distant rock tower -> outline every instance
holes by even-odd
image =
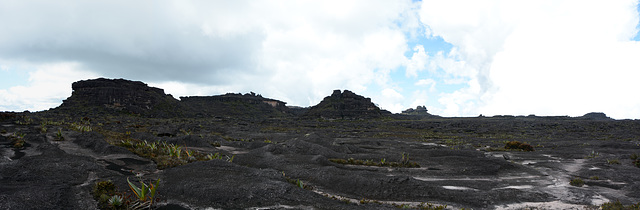
[[[315,106],[311,107],[309,111],[304,115],[308,117],[320,117],[330,119],[364,119],[377,118],[390,113],[387,111],[381,109],[371,102],[371,99],[356,94],[348,90],[340,91],[342,90],[334,90],[332,94],[324,98],[320,103]]]

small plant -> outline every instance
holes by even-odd
[[[118,209],[122,207],[123,207],[124,203],[123,201],[124,201],[123,197],[119,195],[113,195],[112,197],[108,199],[108,205],[114,209]]]
[[[597,176],[593,176],[589,178],[592,180],[597,180],[601,179]]]
[[[222,156],[218,153],[214,153],[216,154],[210,154],[206,155],[206,159],[210,160],[217,159],[222,159]]]
[[[288,182],[295,185],[300,188],[303,189],[311,190],[314,188],[311,186],[306,184],[302,181],[299,179],[293,179],[285,175],[285,173],[283,170],[282,174],[285,179]]]
[[[25,134],[14,133],[12,137],[13,140],[12,141],[13,147],[17,149],[22,149],[24,147],[25,141],[24,139],[25,135]]]
[[[504,148],[507,149],[519,150],[526,151],[535,151],[533,147],[531,145],[517,141],[510,141],[506,143]]]
[[[304,183],[298,179],[296,181],[296,185],[302,189],[304,189]]]
[[[578,187],[582,187],[584,185],[584,181],[582,179],[578,178],[575,178],[570,181],[570,185]]]
[[[192,133],[192,130],[187,130],[181,129],[180,131],[185,135],[190,136],[188,135],[192,135],[193,131]]]
[[[274,143],[270,140],[266,140],[263,142],[268,143]]]
[[[127,178],[127,181],[130,188],[138,200],[137,201],[137,205],[134,204],[134,206],[137,206],[150,208],[153,204],[154,199],[156,195],[156,192],[160,179],[156,180],[155,184],[150,182],[148,186],[146,183],[144,183],[140,178],[140,187],[139,187],[134,184]]]
[[[209,144],[215,147],[220,147],[221,146],[220,142],[212,142]]]
[[[60,129],[59,128],[56,134],[56,138],[55,136],[54,140],[59,141],[63,141],[64,139],[63,135],[62,134],[62,130]]]
[[[594,151],[593,149],[591,152],[586,158],[589,159],[595,158],[599,156],[599,153]]]
[[[630,157],[631,160],[635,160],[639,159],[639,158],[638,154],[634,153],[635,154],[631,154]]]
[[[607,163],[610,164],[620,164],[620,161],[617,159],[613,159],[611,160],[607,159]]]
[[[98,207],[101,209],[109,209],[110,204],[112,196],[112,195],[116,194],[116,187],[115,185],[112,181],[108,180],[106,181],[102,181],[95,183],[92,189],[91,193],[94,199],[98,201]]]
[[[46,122],[42,122],[40,128],[41,133],[46,133],[48,129],[46,126],[47,126]]]

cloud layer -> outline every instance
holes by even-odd
[[[107,2],[69,1],[65,3],[43,1],[36,4],[20,1],[3,3],[0,7],[0,24],[7,33],[0,34],[0,57],[9,62],[18,60],[40,65],[67,62],[78,63],[74,68],[87,69],[101,76],[141,80],[158,85],[177,95],[219,94],[231,91],[257,91],[266,96],[282,99],[294,104],[306,106],[318,102],[334,89],[351,89],[362,94],[383,95],[379,92],[367,92],[369,84],[386,85],[389,71],[405,64],[404,52],[408,49],[405,33],[418,23],[415,4],[408,1],[322,1],[298,1],[277,3],[264,1],[213,1],[209,2],[183,1],[114,1]]]
[[[424,1],[420,13],[421,21],[429,27],[431,36],[439,36],[455,46],[450,55],[454,55],[465,65],[450,73],[462,75],[467,79],[468,87],[440,98],[440,102],[446,105],[445,113],[456,115],[469,115],[481,113],[486,115],[505,114],[571,115],[575,116],[594,111],[602,111],[616,118],[640,118],[640,98],[633,96],[633,90],[640,89],[640,83],[632,81],[640,75],[640,64],[637,60],[640,56],[640,43],[632,40],[638,31],[638,1],[617,1],[613,2],[585,1]]]

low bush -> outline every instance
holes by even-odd
[[[578,187],[582,187],[584,185],[584,181],[582,179],[578,178],[575,178],[570,181],[570,185]]]
[[[623,205],[619,200],[617,200],[613,202],[607,202],[601,205],[600,208],[603,210],[628,210],[626,209],[632,210],[636,210],[640,209],[640,203],[634,204],[632,204],[628,206]]]
[[[373,160],[360,160],[352,158],[346,159],[329,159],[329,161],[340,164],[349,165],[360,165],[371,166],[388,167],[392,167],[415,168],[420,168],[420,166],[417,162],[411,161],[410,160],[408,153],[402,153],[401,160],[398,162],[387,161],[385,158],[381,159],[379,163]]]
[[[524,143],[517,141],[510,141],[506,143],[504,148],[507,149],[517,150],[528,151],[535,151],[533,147],[533,146],[530,145],[526,143]]]

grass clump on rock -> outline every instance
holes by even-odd
[[[149,158],[155,161],[159,169],[174,167],[197,161],[204,161],[216,159],[223,159],[223,155],[217,154],[205,154],[177,145],[164,142],[151,142],[135,140],[121,140],[117,145],[126,148],[139,156]],[[234,157],[225,156],[228,162],[232,162]]]
[[[619,200],[614,201],[616,202],[607,202],[601,205],[600,208],[603,210],[636,210],[640,209],[640,202],[635,204],[632,204],[628,206],[623,205]]]
[[[635,166],[640,168],[640,160],[639,156],[635,153],[631,155],[630,154],[630,159],[632,159],[633,163]]]
[[[575,178],[570,181],[570,185],[578,187],[580,187],[584,186],[584,181],[581,179],[579,178]]]
[[[528,151],[535,151],[533,147],[530,144],[524,143],[517,141],[510,141],[506,143],[504,148],[507,149],[517,150]]]
[[[344,159],[329,159],[329,161],[340,164],[349,165],[361,165],[370,166],[389,167],[393,167],[416,168],[420,168],[420,166],[417,162],[410,161],[409,155],[406,153],[402,153],[402,156],[400,161],[398,162],[386,161],[386,159],[382,159],[378,162],[371,160],[360,160],[352,158]]]

